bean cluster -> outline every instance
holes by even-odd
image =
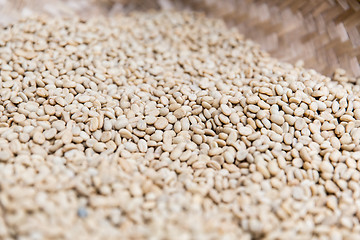
[[[0,239],[279,239],[357,239],[360,235],[360,87],[346,82],[345,71],[338,69],[333,79],[304,68],[299,64],[293,65],[277,61],[251,41],[245,39],[234,29],[227,28],[223,22],[192,13],[154,12],[108,18],[94,17],[87,20],[40,17],[28,18],[0,30]]]

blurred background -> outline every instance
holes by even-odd
[[[52,16],[72,16],[76,15],[86,18],[99,15],[111,16],[120,12],[143,11],[152,9],[201,11],[212,17],[218,17],[224,19],[228,25],[237,27],[242,34],[260,44],[262,48],[280,60],[295,63],[303,59],[305,67],[312,68],[331,77],[335,69],[340,67],[346,70],[350,81],[360,80],[360,0],[354,0],[0,0],[0,25],[6,25],[14,22],[19,18],[41,14],[46,14]]]

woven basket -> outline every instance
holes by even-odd
[[[0,23],[6,23],[14,21],[21,16],[31,15],[35,13],[44,13],[52,15],[71,15],[75,14],[87,17],[97,14],[110,15],[121,11],[126,12],[137,10],[160,9],[184,9],[202,11],[211,16],[223,18],[231,26],[236,26],[247,37],[254,40],[275,57],[281,60],[293,63],[303,59],[306,67],[315,69],[324,74],[331,76],[336,68],[340,67],[346,70],[352,82],[360,78],[360,0],[313,0],[309,1],[297,0],[181,0],[79,0],[75,1],[67,0],[0,0]]]

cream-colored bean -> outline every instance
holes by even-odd
[[[166,118],[162,117],[158,118],[154,124],[155,128],[160,130],[165,129],[168,124],[168,120]]]

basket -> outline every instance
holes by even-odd
[[[353,82],[360,79],[360,0],[314,0],[310,1],[296,0],[224,0],[220,1],[214,0],[79,0],[75,1],[67,0],[0,0],[0,23],[4,24],[15,21],[18,17],[41,13],[53,15],[79,15],[83,17],[87,17],[97,14],[111,15],[120,12],[127,12],[137,10],[159,9],[192,10],[205,12],[209,16],[223,18],[228,25],[237,27],[242,34],[258,43],[275,58],[292,63],[303,60],[305,67],[312,68],[326,75],[331,76],[336,68],[345,69]]]

